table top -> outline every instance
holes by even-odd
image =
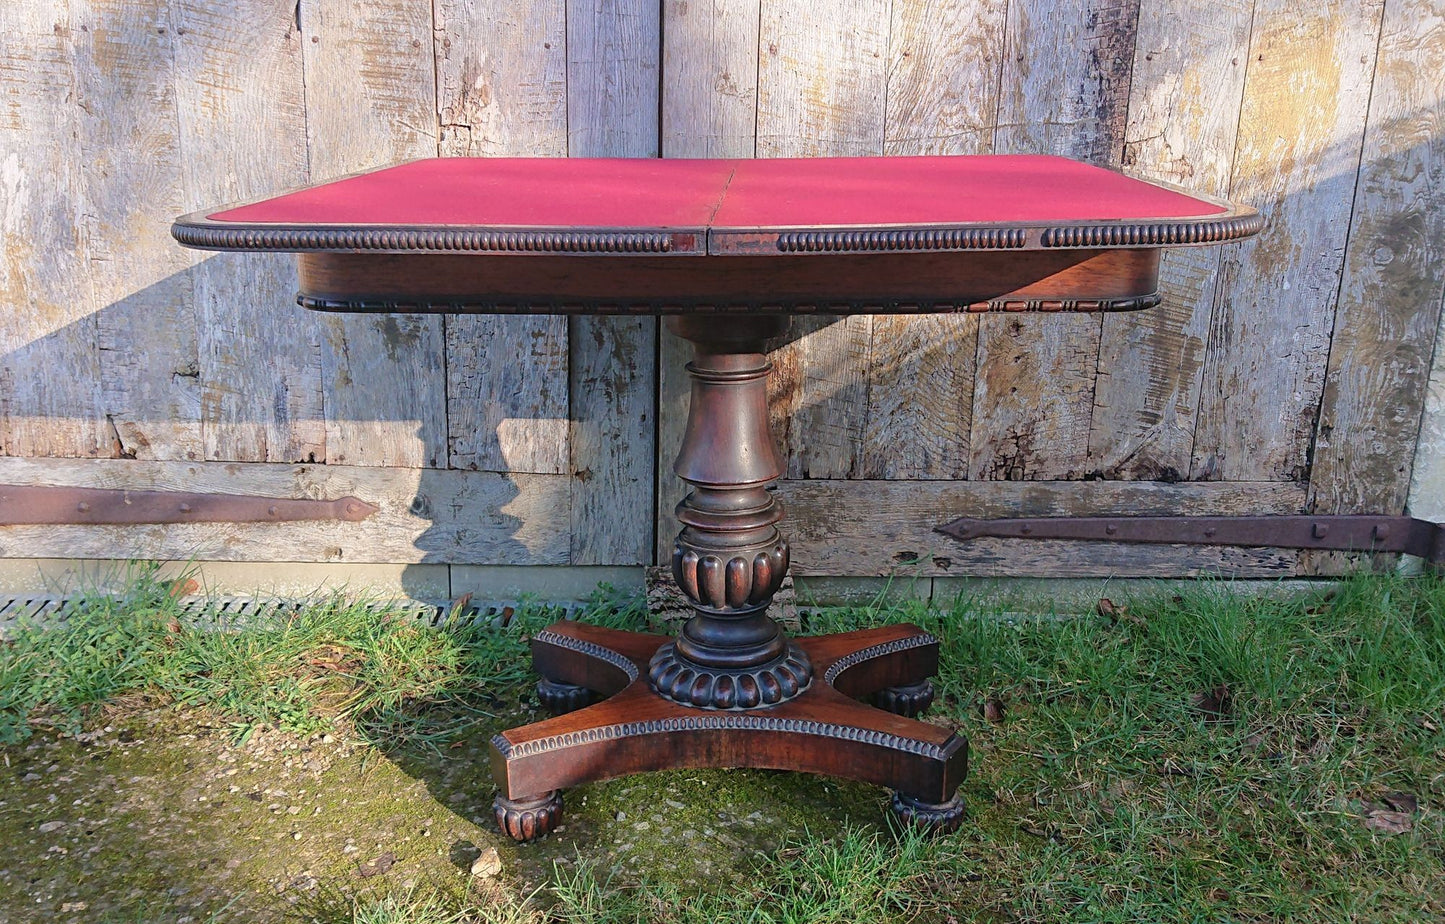
[[[194,213],[177,220],[172,232],[181,243],[201,249],[296,252],[703,256],[745,254],[754,256],[885,252],[1134,248],[1214,243],[1254,234],[1263,226],[1258,212],[1063,158],[1029,155],[735,160],[701,159],[441,158],[416,161],[328,182],[248,204]]]

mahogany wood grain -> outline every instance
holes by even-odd
[[[609,698],[589,707],[499,734],[492,741],[493,770],[506,800],[521,801],[580,784],[652,770],[711,767],[748,767],[805,771],[880,784],[925,803],[949,803],[967,773],[967,741],[945,728],[896,715],[856,701],[884,687],[924,681],[937,667],[937,641],[914,626],[900,625],[797,640],[818,668],[814,683],[796,698],[770,708],[751,710],[702,710],[673,703],[652,692],[647,680],[647,662],[665,637],[600,628],[574,622],[558,622],[537,635],[532,642],[537,669],[549,680],[584,685]]]
[[[880,313],[904,313],[933,310],[1026,310],[1036,300],[1035,310],[1069,310],[1094,301],[1132,306],[1156,293],[1159,250],[1134,249],[956,253],[698,257],[635,256],[622,260],[598,256],[304,253],[299,256],[302,296],[338,310],[397,310],[447,312],[482,308],[543,311],[560,309],[677,312],[706,307],[736,306]]]

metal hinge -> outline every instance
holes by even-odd
[[[1434,564],[1445,564],[1445,525],[1405,516],[1337,515],[1326,516],[1279,515],[1275,516],[1222,516],[1054,517],[979,519],[964,517],[936,527],[937,531],[963,541],[979,538],[1056,539],[1140,543],[1248,546],[1366,552],[1395,552],[1421,557]]]
[[[360,521],[379,508],[350,496],[332,500],[317,500],[241,495],[46,486],[0,485],[0,526],[21,525],[119,525],[199,522],[222,523],[280,522],[311,520]]]

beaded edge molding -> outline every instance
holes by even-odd
[[[1141,224],[1107,224],[1063,226],[1044,229],[1040,237],[1040,245],[1046,248],[1075,248],[1184,245],[1215,243],[1251,236],[1261,231],[1265,225],[1264,217],[1259,212],[1219,219]]]
[[[673,315],[708,314],[735,314],[781,312],[803,314],[858,313],[906,314],[945,313],[968,314],[1001,313],[1108,313],[1138,311],[1155,307],[1162,301],[1158,292],[1137,296],[1117,298],[1008,298],[969,303],[942,301],[827,301],[786,304],[762,302],[692,303],[676,301],[656,302],[563,301],[547,298],[475,301],[383,299],[336,300],[300,295],[296,301],[302,308],[327,312],[428,312],[439,313]]]
[[[769,716],[721,713],[709,713],[700,715],[623,723],[512,744],[501,733],[490,739],[493,746],[505,760],[531,757],[580,745],[650,735],[702,731],[754,731],[792,733],[879,746],[942,761],[949,757],[950,749],[888,733],[805,719],[781,719]]]
[[[963,250],[984,250],[1015,249],[1024,247],[1027,239],[1027,230],[1022,228],[985,228],[981,229],[922,229],[883,231],[811,231],[780,233],[776,241],[776,250],[786,253]]]
[[[547,630],[543,630],[533,635],[533,641],[576,652],[591,658],[608,664],[620,670],[628,677],[629,683],[637,680],[640,675],[636,665],[631,660],[616,652],[592,642],[578,639]]]
[[[900,652],[938,644],[938,638],[928,633],[923,633],[883,643],[853,652],[840,658],[826,669],[823,680],[831,686],[842,673],[866,661]]]
[[[673,250],[673,235],[669,233],[573,232],[513,232],[460,230],[237,228],[186,225],[178,222],[172,226],[172,236],[183,245],[205,249],[294,252],[325,250],[535,253],[667,253]]]

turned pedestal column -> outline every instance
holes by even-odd
[[[930,676],[937,670],[937,640],[908,624],[793,641],[767,611],[789,568],[789,546],[778,528],[784,509],[769,487],[783,474],[783,464],[768,427],[766,341],[785,331],[785,316],[755,315],[735,319],[699,316],[668,318],[669,330],[694,344],[690,414],[674,471],[694,489],[675,509],[681,528],[672,557],[673,576],[695,611],[675,639],[560,622],[535,636],[532,646],[540,700],[559,717],[494,737],[494,772],[503,790],[494,807],[500,828],[519,841],[541,837],[560,821],[562,787],[653,769],[681,767],[762,767],[808,771],[875,782],[895,789],[892,808],[903,819],[932,828],[949,829],[961,822],[964,807],[955,792],[967,769],[967,741],[942,728],[911,720],[933,702]]]
[[[696,611],[675,642],[663,646],[651,660],[649,678],[656,693],[676,702],[703,708],[748,709],[774,705],[799,695],[814,679],[809,657],[768,614],[769,603],[783,582],[789,563],[789,545],[776,528],[784,509],[768,487],[783,475],[783,464],[768,426],[766,380],[771,368],[764,351],[766,340],[786,330],[784,316],[747,317],[721,324],[712,319],[670,318],[669,330],[694,344],[696,358],[686,366],[692,382],[689,418],[673,471],[695,489],[675,508],[682,529],[676,540],[672,560],[673,577]]]

